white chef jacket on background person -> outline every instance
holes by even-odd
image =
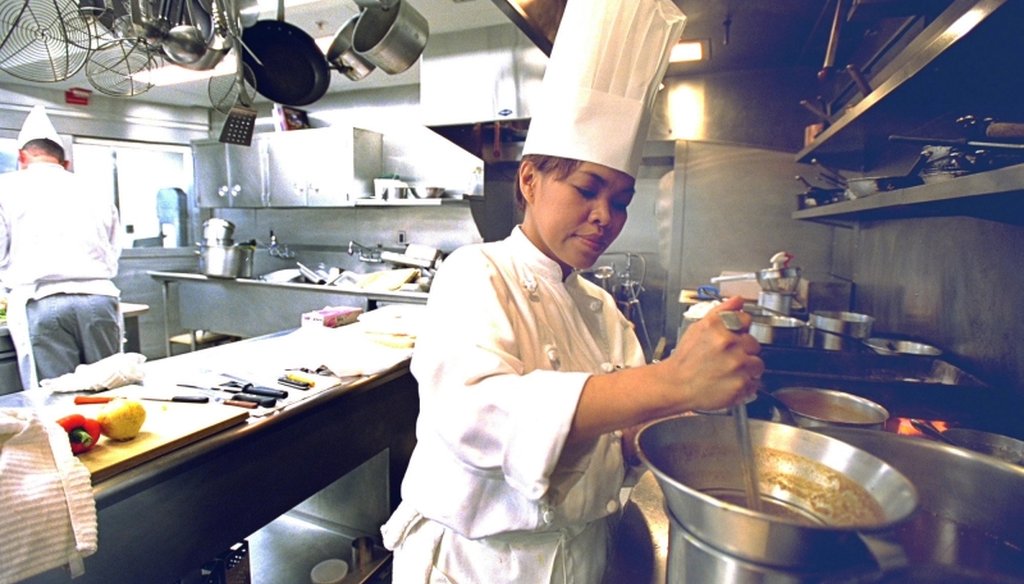
[[[630,322],[621,315],[609,293],[574,272],[563,281],[560,265],[537,249],[518,227],[505,241],[461,247],[449,256],[435,278],[410,368],[419,383],[420,403],[416,446],[402,486],[402,503],[382,530],[387,548],[403,547],[395,557],[394,580],[397,584],[412,582],[599,582],[603,575],[608,534],[605,518],[618,512],[625,471],[619,432],[603,435],[585,451],[569,451],[564,447],[584,384],[591,374],[644,364],[644,354]],[[438,558],[452,558],[448,564],[433,566]]]
[[[0,280],[8,290],[8,324],[18,352],[24,387],[38,386],[35,364],[27,347],[28,329],[23,307],[30,302],[60,294],[111,297],[115,299],[114,313],[117,318],[116,301],[121,293],[111,280],[116,275],[121,248],[119,242],[120,222],[116,208],[111,201],[89,186],[88,182],[56,163],[36,162],[21,170],[0,175]],[[103,351],[111,354],[120,351],[120,322],[116,321],[116,345],[111,353],[108,348]]]

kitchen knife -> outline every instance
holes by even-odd
[[[222,383],[217,389],[233,393],[238,393],[242,392],[254,395],[277,398],[287,398],[289,394],[284,390],[256,386],[249,382],[229,381],[231,382]]]
[[[214,397],[213,400],[219,403],[226,405],[245,408],[246,409],[255,409],[259,404],[251,401],[238,400],[234,399],[226,399],[218,397]],[[178,386],[192,388],[207,391],[218,391],[222,388],[214,387],[205,387],[187,384],[177,384]]]
[[[155,401],[189,403],[208,403],[211,399],[206,396],[182,395],[165,397],[144,396],[131,396],[133,399],[137,399],[149,401]],[[86,404],[107,403],[113,400],[126,398],[130,396],[75,396],[74,401],[75,404]]]

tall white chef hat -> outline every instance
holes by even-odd
[[[21,129],[17,138],[19,148],[22,148],[28,141],[39,139],[48,139],[63,147],[63,142],[50,120],[43,105],[37,104],[33,108],[28,115]]]
[[[686,18],[671,0],[569,0],[563,15],[544,77],[539,101],[534,111],[523,153],[549,155],[598,163],[636,176],[650,124],[651,110],[659,86],[667,68],[670,50],[682,33]]]

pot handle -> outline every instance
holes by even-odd
[[[757,280],[757,274],[753,272],[746,273],[712,277],[710,280],[711,283],[715,284],[723,282],[749,280]]]

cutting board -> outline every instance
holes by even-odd
[[[245,421],[249,415],[249,411],[216,403],[201,404],[143,401],[148,415],[139,435],[130,441],[116,441],[102,436],[95,448],[78,456],[92,474],[92,480],[94,484],[170,452]],[[73,411],[95,418],[104,404],[75,405]]]

